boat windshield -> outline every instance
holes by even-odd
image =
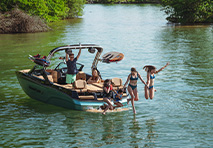
[[[56,71],[61,70],[64,72],[62,73],[67,73],[67,67],[66,63],[62,62],[58,64],[55,69]],[[78,71],[82,71],[82,70],[84,66],[84,65],[80,63],[76,63],[76,64]]]

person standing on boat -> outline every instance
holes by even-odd
[[[74,58],[74,54],[72,53],[68,55],[67,51],[66,54],[66,61],[67,67],[66,82],[67,84],[71,84],[74,83],[75,79],[76,81],[76,75],[78,72],[76,64],[76,62],[80,56],[81,52],[81,50],[80,48],[77,56],[77,57]]]
[[[129,93],[131,97],[131,99],[128,99],[127,102],[128,104],[130,100],[131,101],[133,109],[133,113],[136,114],[135,106],[134,105],[134,101],[138,101],[138,94],[137,87],[137,83],[138,77],[147,87],[147,85],[140,75],[136,70],[133,66],[131,69],[131,73],[129,75],[125,84],[124,85],[124,89],[129,81],[129,84],[127,88]]]
[[[154,97],[154,92],[156,92],[156,90],[154,88],[154,84],[155,74],[159,73],[161,71],[169,65],[169,63],[166,64],[166,65],[158,70],[156,70],[156,67],[151,65],[147,65],[142,68],[146,70],[144,71],[147,71],[147,82],[146,84],[150,87],[146,87],[144,88],[145,92],[145,98],[148,99],[148,98],[153,99]]]

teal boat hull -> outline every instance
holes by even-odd
[[[19,82],[21,86],[24,91],[30,98],[41,101],[45,103],[51,104],[57,106],[58,106],[69,109],[76,110],[86,110],[91,107],[97,107],[103,105],[103,101],[97,102],[87,100],[83,101],[76,99],[73,96],[72,98],[74,92],[71,91],[59,86],[57,86],[53,84],[45,84],[45,81],[29,75],[28,74],[17,71],[16,74]]]

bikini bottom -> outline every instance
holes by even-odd
[[[155,86],[149,86],[148,90],[149,89],[150,89],[154,87]]]
[[[129,85],[132,89],[133,90],[138,87],[136,86],[138,85],[134,86],[130,84]]]

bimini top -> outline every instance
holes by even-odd
[[[103,50],[104,49],[100,46],[95,44],[82,44],[78,43],[80,44],[67,45],[59,47],[56,48],[50,51],[49,55],[48,55],[46,60],[50,62],[52,57],[53,57],[56,52],[70,49],[74,50],[77,49],[85,49],[89,50],[90,49],[97,50],[97,53],[93,62],[92,66],[95,67],[96,67],[99,60],[99,58]]]

